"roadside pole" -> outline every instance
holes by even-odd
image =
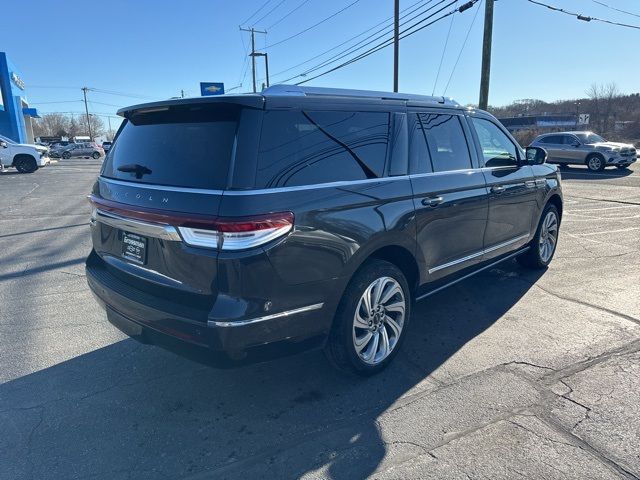
[[[87,93],[88,89],[87,87],[83,87],[82,89],[84,97],[84,102],[86,115],[87,123],[89,134],[90,141],[93,141],[92,132],[90,122],[90,118],[88,110],[87,101]]]
[[[479,109],[486,110],[488,106],[488,100],[490,80],[491,57],[492,41],[493,18],[494,0],[485,0],[485,8],[484,31],[482,55],[481,80],[479,100]]]
[[[399,86],[399,0],[394,0],[394,79],[393,81],[394,87],[393,91],[397,93]]]
[[[266,29],[265,31],[257,30],[253,27],[249,29],[244,28],[240,27],[241,31],[251,32],[251,54],[250,54],[252,61],[252,68],[253,90],[254,94],[257,92],[256,79],[256,63],[255,59],[256,55],[255,46],[255,33],[260,33],[265,34],[267,33]]]

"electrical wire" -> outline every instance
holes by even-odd
[[[443,92],[444,97],[449,86],[462,54],[467,43],[469,37],[474,25],[482,4],[483,0],[480,0],[474,14],[473,19],[470,25],[456,60],[455,62],[448,80]]]
[[[285,69],[271,75],[272,78],[280,75],[312,61],[347,44],[353,40],[386,23],[393,20],[393,15],[356,35],[338,44],[333,47],[318,54],[304,61]],[[370,35],[354,45],[351,48],[359,44],[377,34],[391,27],[390,26],[386,26]],[[417,5],[423,3],[427,0],[420,0],[401,11],[403,13]],[[401,16],[401,19],[419,9],[421,7],[418,7],[405,15]],[[435,0],[428,0],[429,3]]]
[[[303,0],[303,2],[298,5],[298,6],[291,10],[286,14],[278,20],[270,25],[267,29],[268,30],[269,30],[280,23],[285,19],[289,17],[292,14],[310,1],[311,0]]]
[[[580,20],[587,22],[596,21],[613,25],[618,26],[640,30],[640,26],[636,25],[627,24],[621,23],[599,18],[576,13],[568,11],[564,9],[540,2],[536,0],[526,0],[529,2],[541,6],[545,7],[551,10],[573,16]]]
[[[610,9],[633,16],[640,18],[640,14],[633,13],[628,11],[617,8],[609,5],[597,0],[591,0],[595,3]]]
[[[434,95],[442,66],[444,59],[449,40],[451,32],[455,17],[455,15],[452,15],[449,27],[445,41],[439,65],[432,92],[432,95]]]
[[[356,0],[334,13],[314,24],[284,39],[272,44],[265,46],[265,49],[274,47],[288,41],[301,35],[333,18],[346,10],[356,4],[360,2],[360,0]]]
[[[392,36],[391,38],[373,47],[367,51],[341,64],[315,76],[297,83],[295,85],[300,85],[321,77],[346,66],[356,62],[373,54],[393,44],[395,39]],[[414,30],[410,31],[416,24],[409,27],[400,33],[398,41],[412,35],[459,11],[461,12],[467,9],[479,0],[471,0],[461,7],[453,10]],[[432,17],[436,15],[446,8],[454,4],[457,0],[452,0],[451,2],[443,7],[437,12],[436,12],[429,16]],[[422,23],[424,20],[417,23]]]
[[[270,10],[264,15],[254,22],[253,23],[254,26],[268,16],[287,0],[281,0],[278,4]]]
[[[259,8],[244,21],[240,23],[240,26],[245,25],[256,15],[266,7],[266,5],[270,3],[272,1],[270,0],[266,0]]]
[[[341,54],[323,62],[322,63],[284,81],[283,83],[286,83],[298,77],[303,76],[303,77],[326,66],[344,58],[357,51],[366,48],[374,42],[386,36],[382,34],[373,39],[366,44],[354,49],[352,48],[346,50],[347,53]],[[447,8],[457,2],[457,0],[451,0],[450,2],[442,7],[438,10],[425,17],[411,25],[399,33],[400,38],[403,33],[404,33],[427,21]],[[438,2],[419,14],[414,16],[407,20],[407,22],[414,20],[422,15],[444,3],[447,0],[439,0]],[[374,49],[381,46],[385,43],[390,41],[393,42],[393,35],[374,47]]]

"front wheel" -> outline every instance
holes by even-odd
[[[517,257],[518,262],[529,268],[536,269],[546,268],[552,260],[556,249],[559,233],[560,217],[557,209],[553,204],[548,204],[543,211],[539,224],[534,237],[530,244],[529,250],[523,254]]]
[[[71,156],[69,152],[65,152],[63,153],[62,153],[61,157],[64,159],[70,159]]]
[[[97,159],[100,158],[100,153],[98,152],[93,152],[92,157],[93,159]]]
[[[605,162],[603,157],[599,155],[596,154],[591,156],[587,159],[587,166],[589,170],[594,172],[603,170],[605,166]]]
[[[367,376],[377,373],[386,367],[396,355],[404,339],[411,308],[411,296],[406,278],[394,264],[380,260],[371,260],[357,272],[347,287],[338,307],[332,330],[324,352],[332,364],[341,370]]]
[[[16,169],[19,173],[32,173],[36,171],[38,167],[36,160],[32,157],[28,156],[21,156],[14,161],[14,165]]]

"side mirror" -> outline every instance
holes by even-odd
[[[0,141],[0,147],[4,148],[8,148],[8,144],[4,141]]]
[[[543,148],[537,147],[526,147],[526,157],[528,165],[540,165],[545,163],[547,158],[547,152]]]

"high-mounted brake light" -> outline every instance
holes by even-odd
[[[294,223],[294,214],[290,212],[283,212],[235,218],[229,218],[160,210],[122,204],[90,195],[89,200],[93,207],[106,212],[132,219],[155,224],[168,225],[176,228],[184,242],[193,246],[226,250],[240,250],[252,248],[266,243],[284,235],[293,229]]]

